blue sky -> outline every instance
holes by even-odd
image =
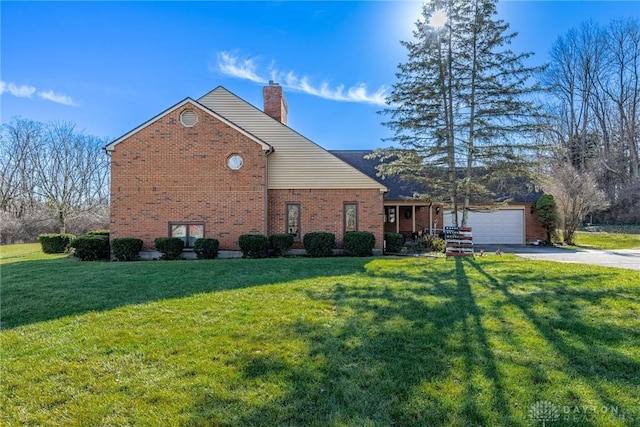
[[[186,97],[198,98],[220,85],[262,109],[262,87],[270,78],[284,86],[289,109],[289,126],[327,149],[363,149],[387,146],[381,139],[391,134],[382,124],[381,103],[395,80],[397,64],[406,60],[406,53],[398,41],[410,39],[422,2],[400,1],[332,2],[26,2],[1,1],[0,6],[0,98],[0,119],[3,124],[16,116],[42,121],[71,121],[88,133],[101,137],[115,139]],[[532,64],[546,63],[549,49],[558,36],[586,20],[607,24],[610,20],[640,15],[640,1],[539,1],[511,0],[498,3],[499,18],[506,20],[519,35],[513,45],[514,50],[536,52]]]

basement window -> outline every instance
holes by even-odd
[[[169,237],[175,237],[180,238],[185,244],[185,248],[193,248],[196,239],[200,238],[204,238],[204,223],[197,223],[183,222],[185,223],[172,222],[169,226]]]

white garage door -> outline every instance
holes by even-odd
[[[521,209],[502,209],[496,211],[484,213],[476,212],[469,212],[468,226],[472,227],[473,238],[474,244],[524,244],[524,211]],[[447,217],[444,224],[449,225],[453,224],[452,211],[446,211]],[[458,213],[460,221],[463,213]]]

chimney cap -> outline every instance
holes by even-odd
[[[274,80],[269,80],[269,85],[272,86],[279,86],[279,83],[272,81]]]

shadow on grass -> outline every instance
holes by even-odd
[[[524,278],[506,275],[501,280],[489,273],[476,260],[467,260],[468,265],[486,278],[489,287],[501,293],[509,304],[517,308],[544,338],[547,344],[551,346],[563,360],[564,373],[570,377],[576,376],[589,386],[600,400],[601,408],[615,408],[624,414],[635,414],[637,408],[624,405],[614,394],[599,385],[603,380],[611,385],[637,387],[640,364],[637,360],[611,349],[611,345],[632,341],[640,342],[640,331],[631,327],[615,326],[611,323],[594,325],[593,321],[578,302],[585,301],[590,305],[600,305],[603,299],[613,299],[639,301],[633,295],[625,295],[625,288],[604,290],[582,289],[578,286],[569,287],[559,284],[551,287],[543,292],[524,295],[517,295],[509,284]],[[594,404],[584,400],[587,396],[573,393],[569,396],[563,396],[567,401],[556,402],[572,409]],[[530,283],[544,283],[547,277],[533,274],[525,279]],[[580,420],[579,425],[593,425],[592,420]],[[568,282],[575,281],[575,286],[583,283],[575,278],[566,278]],[[534,310],[542,305],[546,310],[544,314]],[[629,420],[628,426],[638,420]],[[540,399],[549,399],[549,396],[541,396]]]
[[[2,266],[2,298],[1,327],[5,329],[96,311],[105,311],[128,305],[133,305],[174,298],[181,298],[201,293],[216,292],[318,277],[331,277],[363,270],[368,259],[348,258],[309,259],[305,258],[252,259],[236,259],[185,261],[148,261],[123,263],[95,262],[82,262],[69,259],[44,260],[10,263]]]
[[[335,283],[329,291],[308,291],[310,298],[330,304],[335,312],[335,321],[299,318],[290,332],[308,344],[308,354],[296,360],[270,355],[246,355],[233,362],[244,384],[251,384],[258,393],[271,383],[285,384],[283,393],[271,395],[266,392],[258,404],[225,395],[205,393],[194,408],[190,425],[231,425],[350,426],[373,425],[387,426],[492,425],[529,426],[533,421],[527,417],[527,410],[534,402],[514,400],[513,391],[521,386],[535,388],[537,383],[548,381],[547,365],[538,364],[518,366],[528,371],[529,382],[521,385],[516,378],[507,378],[493,351],[494,333],[483,326],[488,316],[486,307],[478,304],[478,294],[488,287],[493,299],[521,311],[526,319],[565,360],[563,364],[586,387],[595,390],[602,403],[632,411],[598,385],[598,381],[631,383],[640,371],[638,362],[606,348],[607,343],[624,339],[629,330],[610,330],[608,336],[602,328],[589,325],[580,309],[562,305],[561,301],[551,307],[561,319],[573,323],[566,329],[585,344],[579,347],[564,340],[558,327],[539,317],[531,307],[542,294],[518,296],[509,289],[510,278],[498,278],[486,271],[501,261],[483,260],[481,264],[473,260],[457,259],[454,266],[433,271],[428,263],[422,269],[369,272],[368,281],[342,281]],[[606,295],[597,291],[556,286],[544,291],[547,296],[565,301],[572,298],[583,298],[596,304]],[[554,395],[544,395],[547,384],[542,384],[540,391],[532,390],[527,393],[528,398],[553,401]],[[529,286],[544,284],[549,280],[532,275],[522,279]],[[597,421],[586,419],[564,425],[597,426]],[[584,281],[589,273],[565,277],[568,283]],[[580,405],[580,401],[555,403]],[[591,353],[595,345],[598,354]]]
[[[290,425],[303,426],[360,425],[410,426],[453,425],[522,425],[511,412],[505,394],[503,379],[498,371],[469,281],[460,260],[454,270],[444,275],[407,275],[402,272],[370,277],[368,282],[337,282],[329,293],[308,293],[311,298],[330,303],[336,313],[336,325],[310,319],[297,321],[293,326],[293,333],[308,343],[309,354],[297,364],[262,355],[249,357],[235,364],[245,381],[284,381],[289,387],[283,396],[264,399],[261,404],[248,406],[239,400],[233,401],[226,396],[206,395],[195,409],[191,425],[208,425],[220,423],[219,413],[229,407],[242,407],[241,416],[220,425]],[[387,286],[385,282],[402,282],[402,286]],[[483,377],[485,383],[475,382],[478,376]]]

